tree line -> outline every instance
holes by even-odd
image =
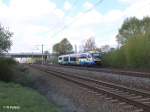
[[[69,39],[65,38],[63,39],[58,43],[56,43],[53,47],[53,52],[58,54],[59,55],[73,53],[76,51],[74,49],[73,51],[73,46],[71,44],[68,40]],[[80,49],[81,52],[85,52],[98,49],[96,46],[94,37],[91,37],[85,40],[84,41],[81,46]]]
[[[1,55],[5,52],[7,52],[10,48],[12,44],[11,38],[13,34],[13,33],[8,30],[5,28],[0,24],[0,55]]]
[[[103,60],[105,65],[108,66],[114,67],[131,68],[149,68],[150,66],[150,17],[145,17],[142,19],[141,20],[134,17],[130,17],[132,18],[127,18],[123,23],[121,27],[118,32],[117,36],[116,36],[119,46],[118,48],[106,54],[105,53],[104,60]]]
[[[95,42],[94,37],[92,37],[82,42],[81,49],[79,49],[83,52],[89,51],[92,50],[97,50],[102,51],[102,50],[106,51],[102,61],[103,61],[103,65],[108,66],[114,67],[131,68],[149,68],[150,66],[150,21],[150,17],[145,17],[142,19],[137,19],[136,17],[133,17],[125,19],[122,25],[118,31],[118,33],[116,36],[117,41],[118,43],[118,47],[116,48],[111,48],[107,45],[102,47],[103,48],[97,48]],[[0,25],[0,55],[1,55],[9,50],[12,44],[12,42],[10,38],[12,37],[13,33],[9,31],[5,28]],[[67,38],[65,38],[60,41],[53,46],[53,52],[59,55],[64,54],[73,53],[73,47]]]

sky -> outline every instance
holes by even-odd
[[[110,45],[112,48],[117,46],[116,36],[120,27],[125,19],[131,17],[136,16],[139,20],[146,16],[150,16],[150,0],[0,0],[0,23],[14,33],[12,40],[13,44],[9,52],[41,52],[41,45],[44,44],[44,50],[48,50],[48,51],[52,52],[52,46],[57,43],[61,41],[65,37],[70,41],[73,46],[77,45],[79,51],[79,49],[84,40],[94,36],[97,47],[100,47],[104,45]]]

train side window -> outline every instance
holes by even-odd
[[[59,60],[62,60],[62,57],[59,57]]]
[[[87,58],[87,55],[83,54],[79,57],[82,59]]]
[[[64,61],[68,61],[68,57],[64,57]]]
[[[91,58],[90,54],[89,56],[88,54],[88,58]]]
[[[76,61],[76,57],[70,57],[70,61]]]

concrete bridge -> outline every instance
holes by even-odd
[[[27,58],[40,57],[49,57],[53,55],[54,54],[49,54],[35,53],[7,53],[3,55],[6,57],[19,58]]]

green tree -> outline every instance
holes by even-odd
[[[144,17],[142,21],[141,22],[142,25],[140,26],[143,28],[141,28],[143,32],[143,35],[149,36],[150,38],[150,17]]]
[[[53,52],[58,53],[60,55],[61,54],[65,54],[69,53],[73,51],[73,48],[71,44],[67,39],[68,38],[64,38],[64,39],[60,41],[60,42],[55,44],[53,47]]]
[[[119,28],[119,32],[117,36],[116,36],[118,43],[122,45],[126,43],[129,38],[133,37],[139,33],[140,33],[140,20],[136,19],[138,18],[133,17],[131,18],[127,18],[124,22],[120,29]]]
[[[5,53],[3,52],[8,52],[8,51],[10,48],[12,44],[11,40],[10,39],[11,35],[12,37],[12,32],[11,32],[3,27],[2,26],[1,24],[0,27],[0,54]]]
[[[150,31],[150,17],[144,17],[143,19],[139,20],[135,18],[129,19],[124,22],[121,29],[119,31],[120,38],[119,38],[122,45],[120,48],[107,53],[104,57],[103,60],[104,64],[107,65],[115,67],[136,68],[145,68],[143,69],[148,68],[149,70],[150,64]]]
[[[60,52],[60,45],[61,44],[57,43],[53,46],[53,52],[58,53]]]
[[[136,37],[140,35],[150,35],[150,17],[145,17],[141,20],[138,19],[134,17],[130,18],[127,18],[124,22],[120,29],[119,30],[117,37],[116,35],[117,40],[120,45],[124,45],[129,39],[130,38]]]

